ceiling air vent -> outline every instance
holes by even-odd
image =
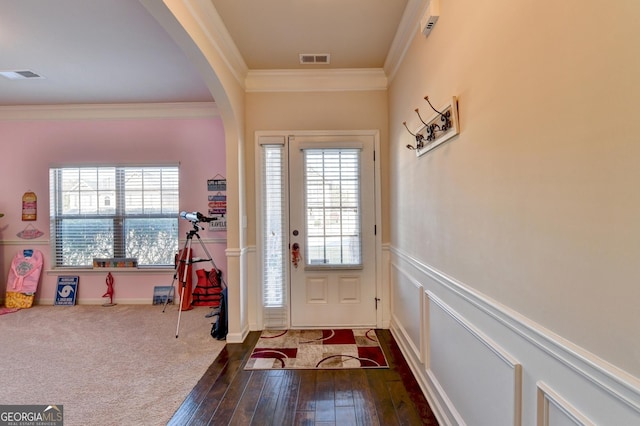
[[[30,70],[17,70],[15,71],[0,71],[0,75],[4,77],[12,80],[25,79],[39,79],[44,77]]]
[[[300,54],[299,56],[300,60],[300,64],[330,64],[330,54]]]

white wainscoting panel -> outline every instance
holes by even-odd
[[[413,352],[413,356],[418,358],[420,362],[424,361],[422,349],[424,345],[423,339],[424,331],[422,328],[423,321],[422,290],[420,283],[400,270],[393,262],[391,265],[391,279],[392,285],[391,289],[392,317],[392,322],[397,325],[404,338],[404,342],[410,346]]]
[[[378,267],[380,271],[380,285],[381,287],[377,297],[382,298],[379,302],[379,320],[382,322],[378,325],[385,329],[390,328],[391,318],[391,310],[390,279],[390,258],[391,256],[388,244],[383,244],[381,252],[381,262],[379,262]]]
[[[563,398],[543,382],[538,382],[538,417],[537,426],[595,426],[595,424],[571,405]]]
[[[521,366],[514,358],[481,332],[476,329],[457,313],[433,294],[428,293],[429,302],[430,350],[429,357],[431,374],[445,391],[449,401],[454,404],[455,409],[463,420],[470,425],[521,425],[521,397],[522,375]]]
[[[391,314],[390,329],[441,425],[511,425],[536,426],[592,425],[631,426],[640,425],[640,379],[621,370],[520,314],[399,249],[390,246],[389,270],[390,274]]]

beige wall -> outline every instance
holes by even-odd
[[[316,92],[266,93],[262,92],[248,93],[246,97],[246,136],[245,162],[247,187],[246,195],[248,219],[247,235],[249,245],[256,244],[255,181],[255,132],[262,130],[364,130],[375,129],[380,131],[381,147],[382,153],[376,157],[381,159],[382,190],[382,214],[383,242],[388,240],[388,192],[387,188],[388,164],[388,116],[386,91],[354,91],[352,92]]]
[[[223,46],[227,46],[225,34],[212,2],[186,2],[179,0],[165,0],[161,2],[150,0],[140,0],[178,44],[201,74],[219,109],[225,132],[227,199],[227,283],[234,283],[229,286],[229,307],[228,311],[229,329],[226,342],[233,343],[242,342],[248,333],[247,298],[247,272],[245,255],[246,235],[242,223],[246,207],[244,195],[245,189],[243,162],[243,129],[244,91],[240,77],[243,67],[233,55],[225,55]]]
[[[640,378],[640,284],[640,156],[638,108],[640,104],[640,37],[637,24],[640,20],[640,2],[628,0],[607,3],[573,0],[551,3],[498,0],[488,1],[441,1],[441,17],[428,39],[417,35],[390,87],[390,207],[392,246],[498,302],[633,375]],[[400,124],[405,120],[416,127],[415,106],[426,112],[428,106],[421,98],[427,94],[438,105],[454,95],[459,97],[461,134],[443,146],[419,158],[404,146],[413,140]]]

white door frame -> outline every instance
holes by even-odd
[[[256,316],[255,321],[255,328],[259,330],[264,329],[262,301],[262,252],[263,248],[262,235],[262,221],[260,216],[262,212],[261,178],[262,172],[260,139],[266,137],[286,138],[287,141],[289,136],[326,136],[337,137],[342,136],[346,137],[353,136],[372,136],[374,141],[374,150],[375,160],[374,164],[375,186],[375,210],[374,214],[376,227],[375,242],[375,276],[376,295],[378,299],[376,314],[376,326],[382,329],[384,316],[383,309],[388,304],[381,301],[383,293],[382,265],[381,192],[380,161],[380,130],[345,130],[325,131],[293,130],[283,131],[256,131],[254,140],[255,148],[255,167],[256,227],[255,288],[252,292],[253,296]]]

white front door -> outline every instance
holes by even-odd
[[[291,327],[330,327],[376,326],[376,277],[375,166],[374,157],[375,139],[373,135],[321,136],[314,135],[289,137],[289,231],[290,303]]]

